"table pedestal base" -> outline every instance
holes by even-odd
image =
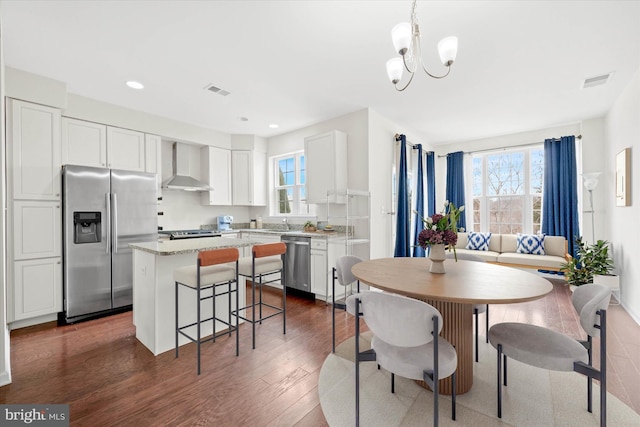
[[[431,300],[424,300],[428,303],[436,308],[441,314],[443,318],[443,327],[441,335],[455,347],[458,359],[456,385],[456,394],[462,394],[469,391],[473,383],[473,333],[472,320],[473,306],[470,304],[464,304]],[[451,377],[439,381],[439,393],[447,395],[452,395],[452,384]],[[422,380],[417,382],[422,386],[428,388]]]

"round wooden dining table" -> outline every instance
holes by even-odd
[[[466,393],[473,386],[473,304],[498,304],[517,303],[536,300],[551,292],[553,286],[549,281],[534,273],[518,269],[482,262],[449,259],[445,261],[445,274],[429,273],[430,260],[426,258],[384,258],[364,261],[353,266],[352,273],[362,282],[378,289],[411,297],[427,302],[439,310],[443,318],[443,327],[441,335],[455,347],[458,357],[456,394]],[[440,381],[440,393],[452,394],[451,377]]]

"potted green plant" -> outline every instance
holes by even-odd
[[[608,247],[609,243],[605,240],[599,240],[595,243],[590,245],[583,241],[581,236],[576,237],[577,256],[569,259],[562,267],[567,281],[569,285],[578,286],[585,284],[592,283],[594,275],[609,275],[613,269],[613,261],[610,256]]]
[[[307,221],[304,225],[303,228],[305,232],[315,232],[316,230],[317,229],[315,224],[311,221]]]

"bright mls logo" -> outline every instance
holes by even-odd
[[[5,426],[22,426],[26,425],[60,427],[69,426],[69,405],[64,404],[40,405],[27,405],[14,404],[10,405],[0,405],[0,425]]]

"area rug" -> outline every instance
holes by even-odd
[[[496,351],[480,337],[479,363],[474,363],[474,384],[470,391],[457,397],[457,421],[451,421],[451,396],[440,396],[440,426],[599,426],[599,386],[594,382],[593,414],[586,411],[586,377],[572,372],[555,372],[532,367],[509,359],[508,386],[503,388],[503,419],[497,419],[496,374]],[[360,400],[360,425],[365,427],[380,426],[420,426],[432,424],[433,394],[410,380],[395,376],[395,394],[390,393],[390,374],[384,370],[378,370],[375,362],[363,362],[360,366],[361,377]],[[355,388],[354,337],[338,345],[335,354],[329,354],[322,366],[318,383],[318,389],[321,406],[328,423],[332,427],[355,425]],[[609,426],[640,426],[640,416],[614,396],[608,393],[607,400],[607,421]],[[370,348],[371,333],[365,333],[361,338],[361,350]]]

